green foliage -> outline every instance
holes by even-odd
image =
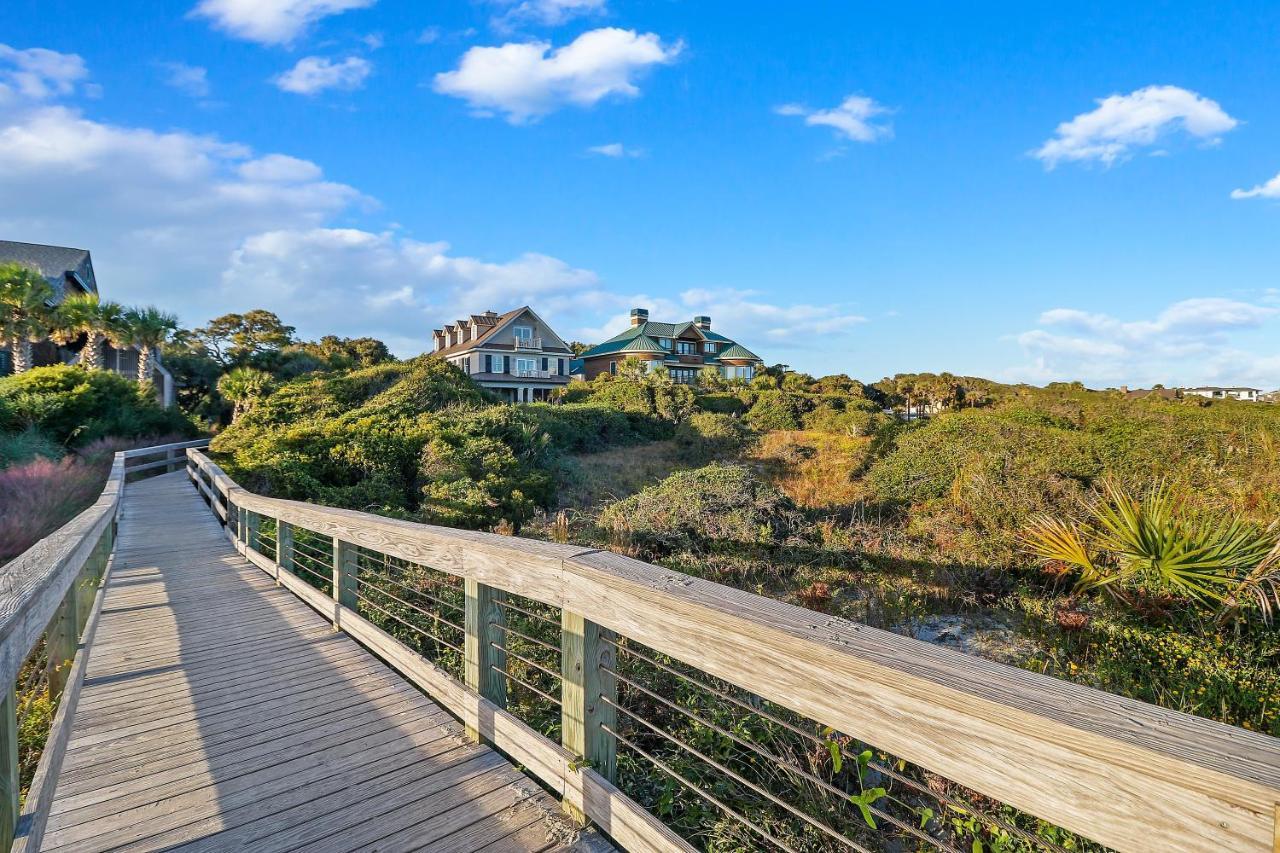
[[[767,543],[780,541],[796,522],[795,510],[790,500],[740,465],[714,463],[698,469],[678,472],[637,494],[610,505],[600,516],[600,524],[617,536],[652,552],[661,552],[683,547],[708,547],[720,542]]]
[[[1074,524],[1046,514],[1033,518],[1024,535],[1029,548],[1042,562],[1067,564],[1081,572],[1080,588],[1132,588],[1150,593],[1175,593],[1203,603],[1221,604],[1229,598],[1275,550],[1280,541],[1275,523],[1265,530],[1236,517],[1196,521],[1187,517],[1182,502],[1177,501],[1165,484],[1157,485],[1139,499],[1110,481],[1103,482],[1102,494],[1089,503],[1086,521]]]
[[[801,428],[802,418],[810,404],[810,400],[799,394],[787,391],[771,390],[762,390],[757,394],[754,402],[746,416],[749,424],[758,431],[779,430],[795,430]]]
[[[686,461],[701,462],[734,456],[746,445],[750,433],[740,419],[724,414],[701,412],[691,416],[676,427],[674,438],[679,453]]]
[[[13,433],[36,426],[52,441],[65,446],[78,446],[105,436],[128,437],[170,434],[195,435],[195,427],[186,416],[177,411],[163,409],[146,390],[116,374],[61,365],[37,368],[10,377],[0,378],[0,413],[5,419],[0,425],[0,431]]]
[[[538,403],[524,406],[524,411],[536,418],[540,426],[548,435],[553,446],[559,451],[565,453],[593,452],[640,441],[653,432],[649,417],[626,413],[599,403],[567,403],[552,405]]]
[[[248,367],[239,367],[231,370],[219,378],[216,386],[219,393],[234,405],[233,420],[239,417],[272,390],[272,377],[264,371]]]
[[[63,448],[36,426],[29,426],[16,433],[0,433],[0,469],[28,462],[37,458],[56,460],[62,456]],[[1,423],[4,415],[0,415]]]
[[[261,309],[254,309],[243,314],[233,313],[220,316],[189,333],[190,339],[204,348],[212,358],[225,368],[235,364],[243,364],[252,357],[278,352],[293,341],[294,327],[283,324],[275,313]]]
[[[661,374],[617,375],[603,374],[588,382],[575,383],[565,392],[563,399],[568,402],[589,402],[633,415],[633,426],[647,437],[655,439],[670,438],[674,424],[684,420],[697,409],[696,394],[689,386],[675,383]],[[629,360],[626,364],[639,363]]]

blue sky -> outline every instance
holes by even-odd
[[[980,10],[955,4],[749,4],[684,0],[502,0],[414,3],[391,0],[190,0],[157,12],[155,3],[9,0],[0,41],[0,237],[90,247],[105,295],[127,302],[157,302],[193,325],[224,311],[268,306],[305,334],[379,335],[405,356],[429,347],[430,329],[463,314],[531,303],[567,337],[595,341],[617,329],[631,306],[647,306],[658,320],[711,314],[714,325],[776,363],[873,380],[898,371],[946,370],[1028,382],[1280,384],[1280,8],[1272,4],[994,4]]]

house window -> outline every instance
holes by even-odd
[[[692,354],[696,353],[696,343],[682,340],[677,342],[678,347],[676,351],[680,354]]]
[[[514,326],[514,336],[517,340],[524,341],[528,341],[532,339],[532,328],[528,326]]]
[[[470,375],[472,371],[471,370],[471,361],[470,357],[468,357],[463,359],[463,369],[464,373]]]
[[[716,347],[715,343],[711,342],[705,342],[703,348],[705,353],[713,353],[716,351]]]
[[[670,350],[672,346],[672,342],[671,339],[665,338],[659,338],[659,344],[665,349]]]
[[[531,375],[536,372],[536,363],[534,359],[528,358],[516,358],[516,374],[524,376]]]
[[[754,376],[754,367],[751,365],[725,365],[724,372],[726,377],[732,379],[736,378],[741,379],[752,379]]]
[[[616,375],[617,371],[617,361],[609,361],[609,373],[615,375]]]

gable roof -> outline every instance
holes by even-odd
[[[739,344],[735,343],[716,354],[719,359],[732,359],[761,360],[758,356]]]
[[[659,338],[677,338],[688,329],[693,329],[702,339],[730,346],[715,354],[706,356],[703,363],[714,364],[716,359],[736,350],[741,354],[727,356],[733,358],[761,360],[748,350],[727,337],[700,327],[691,321],[676,324],[651,321],[647,321],[630,327],[602,343],[582,353],[581,358],[589,358],[608,354],[634,352],[654,352],[673,355],[672,350],[661,346],[658,342]]]
[[[431,355],[444,356],[454,355],[483,346],[497,336],[497,334],[526,312],[532,315],[551,335],[555,340],[552,346],[544,346],[543,350],[569,352],[568,346],[532,308],[526,305],[499,315],[486,331],[471,339],[434,352]],[[478,315],[471,315],[470,321],[461,321],[463,325],[470,325],[473,329],[480,325],[476,319],[488,319]],[[558,342],[559,346],[553,345]]]
[[[84,289],[94,294],[98,292],[89,250],[83,249],[10,241],[0,241],[0,263],[17,263],[37,271],[52,283],[60,300],[64,294],[67,275],[73,276]]]

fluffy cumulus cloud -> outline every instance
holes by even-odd
[[[580,16],[599,15],[607,12],[607,0],[499,0],[499,4],[504,7],[502,12],[494,18],[493,23],[498,29],[509,29],[523,23],[535,24],[545,26],[557,26]]]
[[[1236,189],[1231,192],[1231,198],[1239,200],[1254,198],[1280,199],[1280,173],[1271,179],[1250,189]]]
[[[325,57],[311,56],[300,59],[294,67],[274,78],[273,82],[283,91],[306,95],[314,95],[329,89],[352,91],[361,87],[372,71],[372,64],[364,58],[352,56],[338,62]]]
[[[26,101],[38,101],[72,94],[88,77],[88,69],[80,56],[42,48],[16,49],[0,42],[0,106]]]
[[[191,11],[191,16],[209,20],[217,28],[235,37],[264,44],[290,44],[305,33],[314,23],[326,17],[352,10],[372,6],[377,0],[201,0]]]
[[[1225,133],[1236,127],[1239,122],[1225,112],[1217,102],[1186,89],[1168,85],[1146,87],[1125,95],[1116,94],[1097,101],[1097,108],[1060,124],[1054,135],[1032,154],[1051,169],[1065,161],[1100,162],[1108,166],[1129,157],[1135,149],[1154,145],[1179,132],[1207,144],[1213,144]]]
[[[1242,350],[1240,340],[1252,334],[1263,334],[1280,312],[1267,304],[1265,297],[1252,302],[1215,297],[1186,299],[1168,306],[1151,319],[1122,320],[1111,315],[1059,307],[1042,313],[1035,329],[1025,331],[1014,338],[1030,361],[1007,372],[1010,379],[1037,382],[1078,379],[1100,385],[1132,384],[1259,383],[1269,389],[1280,382],[1273,365],[1280,360],[1280,347],[1263,343],[1255,353]]]
[[[681,44],[664,45],[658,35],[615,28],[599,28],[582,34],[568,45],[553,50],[550,42],[513,42],[495,47],[471,47],[463,56],[455,70],[440,73],[433,79],[436,92],[464,99],[479,115],[503,114],[514,125],[534,120],[566,105],[589,107],[610,96],[635,97],[641,94],[636,81],[647,69],[674,61],[681,51]]]
[[[164,72],[164,82],[169,86],[191,97],[198,98],[207,98],[210,93],[210,86],[207,75],[207,68],[189,65],[181,62],[164,62],[159,65]]]
[[[868,143],[892,137],[892,125],[880,119],[893,111],[870,98],[859,95],[850,95],[836,107],[828,109],[813,109],[800,104],[787,104],[776,107],[774,111],[780,115],[802,117],[806,125],[831,127],[842,138],[857,142]]]

